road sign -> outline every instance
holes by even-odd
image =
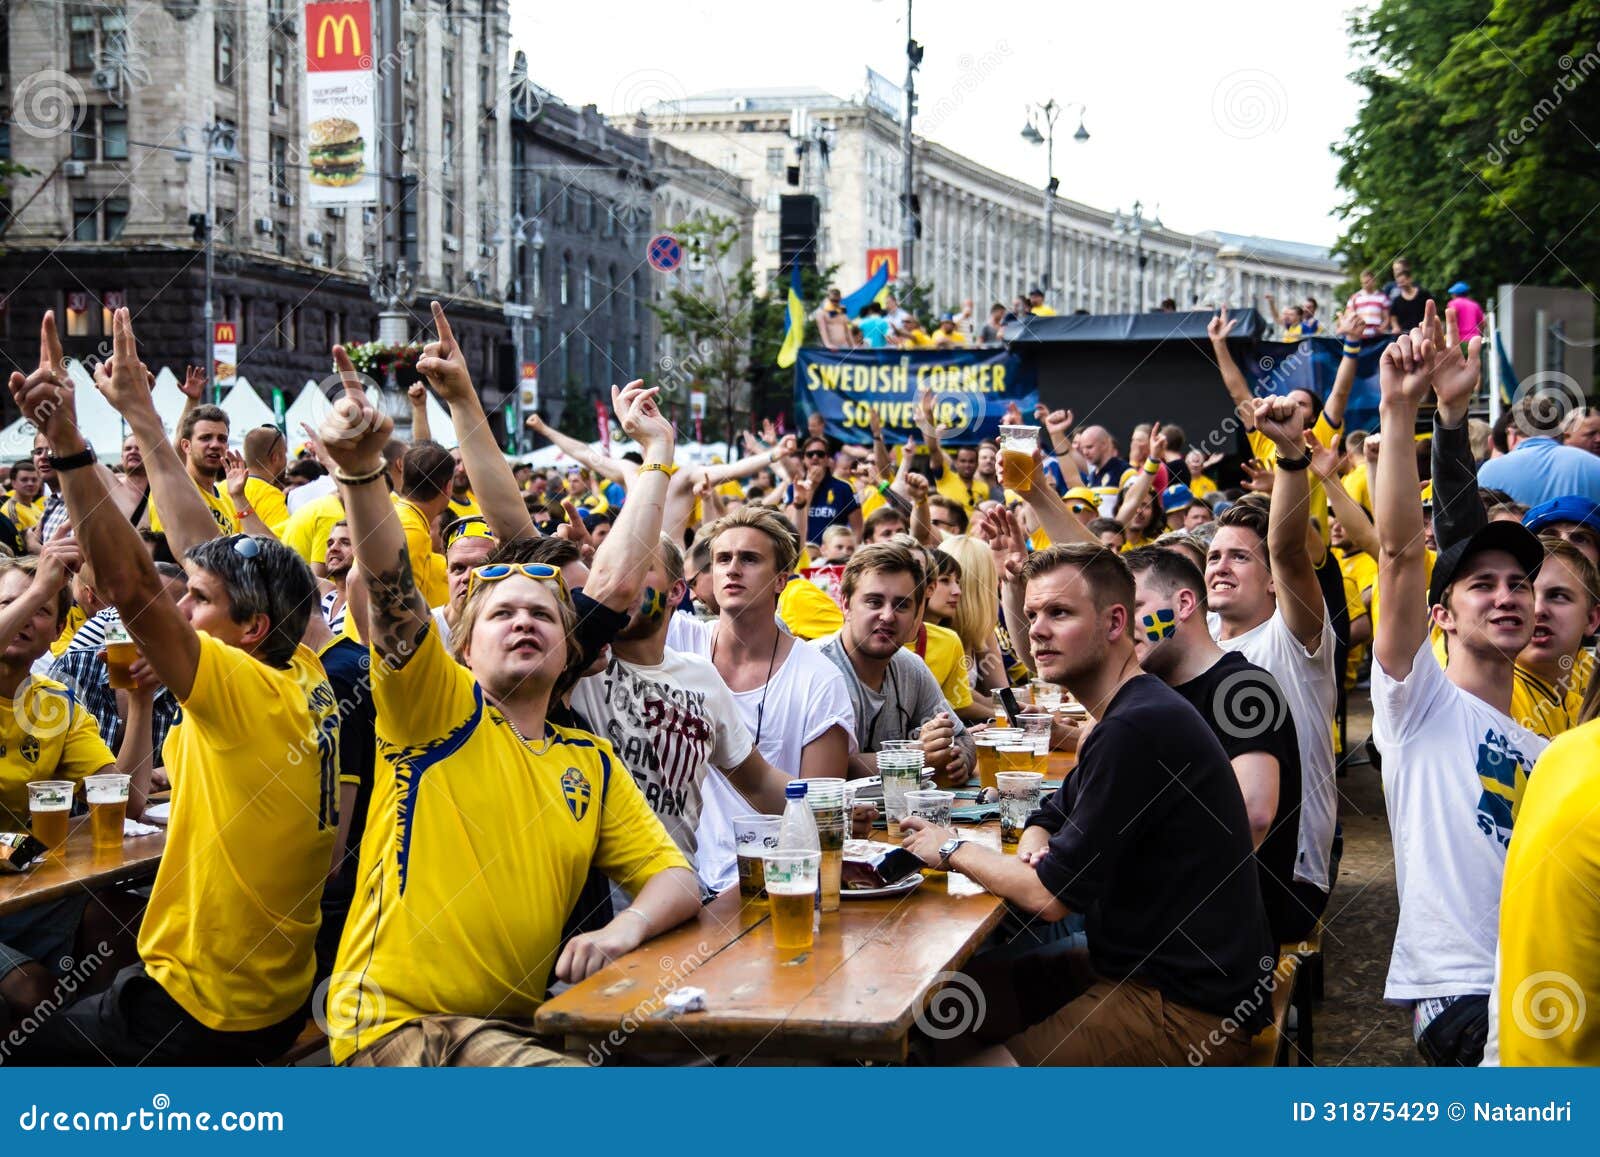
[[[662,272],[673,272],[683,261],[683,250],[678,240],[669,234],[660,234],[651,239],[647,252],[647,259],[654,268]]]

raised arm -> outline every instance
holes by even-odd
[[[1056,493],[1042,467],[1043,457],[1042,450],[1035,450],[1031,487],[1020,495],[1038,519],[1041,527],[1053,544],[1083,543],[1099,546],[1099,541],[1070,510],[1061,496]]]
[[[992,508],[980,514],[977,536],[989,544],[1000,579],[1002,612],[1015,656],[1031,670],[1035,670],[1023,601],[1024,585],[1019,579],[1020,569],[1026,559],[1027,536],[1015,514],[1003,508]]]
[[[1344,348],[1333,384],[1323,406],[1322,415],[1325,422],[1333,430],[1342,431],[1349,396],[1357,375],[1360,345],[1365,327],[1359,317],[1352,312],[1341,313],[1337,322],[1337,331],[1344,341]]]
[[[439,302],[431,303],[438,338],[426,345],[417,367],[448,407],[458,438],[463,461],[474,495],[491,531],[502,541],[538,536],[514,476],[492,434],[492,429],[471,380],[466,361]]]
[[[432,440],[431,422],[428,415],[426,401],[427,395],[426,386],[419,381],[407,387],[407,396],[411,414],[411,439],[413,443]]]
[[[172,441],[167,436],[151,394],[152,377],[142,383],[117,383],[109,362],[102,362],[95,370],[96,385],[123,417],[138,443],[151,489],[151,500],[160,511],[162,528],[174,557],[182,558],[192,547],[219,536],[219,529],[193,480],[189,476]],[[130,348],[133,342],[131,323],[127,334]],[[128,355],[136,359],[136,351]]]
[[[930,474],[936,479],[942,476],[947,467],[939,436],[937,423],[934,412],[934,398],[932,392],[925,388],[918,391],[915,413],[915,422],[923,437],[928,453]]]
[[[59,483],[80,548],[94,572],[96,591],[115,606],[158,677],[182,703],[191,693],[200,652],[198,637],[182,612],[169,597],[139,534],[113,503],[105,472],[94,468],[57,468]],[[41,366],[26,378],[14,371],[9,385],[20,409],[47,437],[51,453],[58,458],[71,457],[88,449],[77,424],[74,391],[66,372],[52,313],[46,313],[41,331]],[[150,376],[139,359],[127,309],[118,309],[113,316],[113,353],[102,388],[113,398],[142,393],[148,402]],[[177,461],[169,442],[164,449]],[[188,490],[200,501],[191,483]]]
[[[626,487],[631,478],[626,468],[632,464],[619,459],[611,459],[598,454],[587,444],[547,425],[539,414],[532,414],[526,421],[527,426],[556,445],[567,455],[592,472]]]
[[[240,522],[240,530],[246,534],[264,536],[275,540],[279,537],[267,526],[254,509],[246,492],[246,483],[249,476],[246,464],[242,456],[230,449],[225,456],[226,489],[236,513],[243,512]]]
[[[1296,404],[1288,397],[1271,397],[1254,400],[1254,426],[1272,440],[1278,451],[1277,475],[1271,492],[1267,547],[1278,607],[1291,633],[1309,652],[1317,649],[1328,617],[1308,542],[1310,519],[1310,486],[1303,420]],[[1288,468],[1293,461],[1302,463],[1300,470]]]
[[[1143,501],[1150,495],[1164,459],[1167,443],[1159,422],[1152,422],[1148,455],[1134,480],[1129,487],[1127,495],[1116,513],[1116,519],[1126,529]]]
[[[383,448],[393,433],[393,421],[370,401],[342,344],[333,347],[334,361],[344,383],[345,396],[337,401],[321,424],[320,439],[324,450],[333,461],[359,568],[365,581],[369,603],[365,639],[392,671],[402,668],[414,654],[432,620],[427,602],[417,587],[403,529],[383,482],[385,471]]]
[[[188,365],[186,369],[184,380],[179,388],[185,399],[177,423],[174,428],[175,431],[182,428],[190,413],[203,402],[207,380],[206,371],[199,366]]]
[[[1432,349],[1421,328],[1397,339],[1385,349],[1380,364],[1380,427],[1385,434],[1380,440],[1377,471],[1373,487],[1377,529],[1380,542],[1377,589],[1383,610],[1375,632],[1373,654],[1391,679],[1406,680],[1428,632],[1427,580],[1419,477],[1412,435],[1420,403],[1428,390],[1426,364]]]
[[[633,382],[625,389],[612,388],[612,410],[625,434],[640,445],[644,458],[613,528],[595,552],[584,591],[590,598],[618,612],[631,612],[637,604],[650,561],[658,550],[675,441],[673,427],[661,414],[654,399],[659,391]]]
[[[1432,300],[1425,307],[1424,327],[1435,350],[1436,368],[1431,381],[1438,403],[1434,418],[1434,433],[1430,448],[1435,542],[1439,551],[1468,538],[1489,521],[1481,499],[1466,420],[1470,400],[1477,387],[1476,354],[1470,372],[1465,372],[1466,361],[1461,357],[1461,340],[1455,311],[1446,311],[1448,325],[1442,327]]]
[[[1343,526],[1347,538],[1357,549],[1377,558],[1379,549],[1378,539],[1374,525],[1365,511],[1343,486],[1338,473],[1338,466],[1343,456],[1336,447],[1324,447],[1313,440],[1309,449],[1313,459],[1311,469],[1321,482],[1333,514]]]
[[[1247,432],[1255,429],[1253,404],[1255,400],[1251,392],[1247,381],[1235,361],[1226,341],[1237,324],[1238,318],[1230,320],[1227,315],[1227,306],[1223,305],[1216,316],[1208,322],[1207,331],[1223,383],[1234,405],[1236,413]]]

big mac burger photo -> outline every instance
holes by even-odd
[[[311,184],[341,188],[357,183],[363,177],[365,144],[357,124],[347,118],[329,117],[311,122],[309,159]]]

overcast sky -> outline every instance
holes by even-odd
[[[1114,210],[1142,199],[1148,215],[1158,202],[1163,223],[1186,232],[1213,229],[1329,245],[1338,234],[1336,160],[1328,150],[1356,117],[1360,91],[1351,83],[1346,10],[1341,4],[1198,3],[1167,0],[1137,4],[1036,3],[992,6],[954,0],[916,0],[912,31],[927,53],[919,77],[918,131],[997,170],[1043,186],[1046,151],[1020,139],[1028,102],[1084,102],[1090,141],[1074,143],[1075,113],[1065,113],[1057,125],[1056,166],[1062,196]],[[528,52],[531,78],[571,105],[594,103],[610,115],[710,89],[816,86],[845,98],[862,91],[867,66],[904,83],[905,0],[816,0],[794,5],[723,0],[612,0],[600,6],[512,3],[513,46]]]

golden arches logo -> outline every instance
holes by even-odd
[[[345,55],[344,41],[347,30],[352,43],[351,54],[359,56],[362,52],[359,28],[353,15],[346,13],[339,15],[325,15],[320,24],[317,37],[317,56],[324,59],[327,55],[327,40],[331,25],[333,36],[333,49],[335,55]]]

